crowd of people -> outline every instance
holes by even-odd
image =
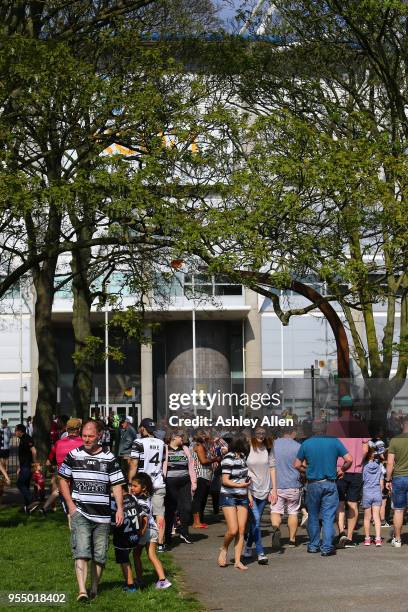
[[[247,572],[249,559],[255,555],[259,565],[269,564],[261,536],[261,518],[267,506],[270,514],[273,550],[282,549],[281,524],[286,513],[290,547],[298,546],[298,527],[306,526],[308,535],[307,553],[333,557],[339,548],[352,548],[357,545],[355,535],[360,506],[363,511],[364,545],[383,546],[382,529],[388,527],[393,512],[392,546],[399,549],[405,509],[408,505],[408,417],[400,418],[400,429],[388,443],[379,429],[368,436],[367,426],[348,412],[334,422],[319,418],[312,421],[307,436],[297,422],[271,434],[263,427],[236,432],[166,430],[145,417],[136,429],[131,416],[121,420],[117,429],[100,420],[90,420],[83,424],[76,418],[60,418],[50,432],[53,444],[45,466],[51,476],[51,489],[47,499],[44,468],[38,462],[34,442],[25,425],[18,424],[14,430],[19,440],[17,485],[23,497],[25,513],[40,512],[45,518],[60,498],[68,518],[80,602],[95,597],[107,555],[109,534],[112,530],[116,561],[122,568],[125,592],[135,592],[143,584],[141,553],[144,548],[157,576],[156,588],[165,589],[171,586],[158,555],[174,544],[192,545],[191,531],[208,529],[205,517],[208,497],[212,496],[212,510],[215,515],[222,509],[226,527],[223,544],[218,554],[218,565],[223,568],[229,565],[228,548],[233,543],[235,568]],[[0,432],[0,472],[8,482],[7,459],[11,433],[4,420]],[[86,589],[88,561],[91,561],[91,587]]]

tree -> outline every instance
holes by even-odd
[[[16,87],[1,118],[4,136],[2,173],[7,191],[5,216],[3,256],[10,269],[22,262],[31,273],[36,292],[35,316],[36,336],[39,353],[39,388],[35,421],[40,443],[45,444],[56,399],[57,365],[51,321],[55,278],[59,255],[66,250],[75,250],[76,260],[94,245],[123,243],[125,237],[109,232],[109,186],[115,182],[115,173],[108,157],[100,155],[124,127],[123,112],[119,117],[113,112],[119,100],[118,80],[97,64],[103,60],[105,69],[114,61],[113,51],[114,42],[101,40],[96,53],[84,58],[66,43],[35,40],[13,35],[4,43],[3,70],[9,75],[4,87],[14,80]],[[130,130],[137,118],[133,117],[124,124]],[[90,231],[90,222],[99,227],[99,234]],[[143,241],[145,237],[138,235],[132,239],[134,243]],[[85,182],[90,180],[92,185],[86,189]],[[74,212],[77,206],[84,214]],[[83,274],[83,266],[75,275]],[[133,203],[127,201],[129,212]],[[123,36],[130,37],[126,30]]]
[[[277,288],[289,287],[292,280],[313,276],[327,287],[326,300],[340,305],[353,342],[353,354],[369,389],[375,419],[383,421],[391,401],[405,381],[408,362],[407,206],[406,202],[407,168],[406,152],[407,122],[406,42],[407,10],[405,2],[305,2],[277,2],[270,23],[264,23],[266,33],[273,36],[268,42],[236,42],[224,48],[224,56],[216,69],[221,87],[230,92],[229,105],[239,107],[240,119],[234,118],[231,129],[240,166],[230,173],[231,194],[228,199],[228,247],[220,240],[210,256],[223,252],[224,258],[238,269],[271,272]],[[374,309],[377,303],[383,307],[386,321],[382,330],[376,324]],[[284,324],[293,313],[283,314],[278,296],[272,294],[276,311]]]
[[[79,7],[78,3],[47,2],[35,7],[35,3],[21,3],[21,11],[7,13],[1,68],[3,111],[1,115],[3,200],[1,233],[4,239],[0,260],[5,275],[0,286],[2,294],[26,271],[32,274],[37,296],[35,310],[36,337],[39,350],[39,391],[35,419],[37,446],[45,454],[50,422],[56,401],[57,365],[51,318],[58,262],[61,254],[72,251],[71,274],[74,298],[74,327],[77,350],[75,388],[80,413],[85,415],[90,396],[93,356],[81,351],[91,338],[90,309],[95,296],[91,288],[97,265],[99,273],[115,267],[125,256],[134,257],[137,247],[142,255],[154,257],[156,249],[167,250],[173,242],[170,229],[171,189],[163,188],[178,164],[189,162],[195,132],[188,126],[191,121],[190,108],[195,114],[204,90],[178,69],[166,45],[142,45],[135,32],[144,33],[151,16],[146,8],[151,2],[92,3]],[[175,127],[183,125],[177,138],[184,145],[173,150],[163,146],[163,138],[170,138]],[[105,155],[105,151],[118,146],[125,155]],[[167,3],[159,3],[163,11]],[[126,12],[128,20],[120,19]]]
[[[154,50],[134,43],[134,27],[129,37],[122,38],[114,55],[107,61],[110,71],[108,79],[114,77],[117,88],[118,83],[124,103],[115,115],[116,129],[109,128],[110,141],[115,141],[109,150],[111,154],[119,152],[115,162],[109,161],[109,173],[116,169],[116,183],[110,175],[108,197],[115,202],[107,206],[106,201],[107,192],[102,192],[102,200],[97,196],[94,183],[85,195],[70,208],[69,217],[78,241],[92,238],[100,229],[96,212],[102,210],[112,227],[120,227],[119,235],[126,240],[119,250],[106,249],[97,253],[96,260],[97,274],[93,273],[95,254],[90,247],[75,251],[71,262],[73,302],[73,325],[75,341],[75,369],[73,394],[76,412],[82,416],[88,414],[91,399],[92,377],[95,355],[87,346],[94,341],[91,326],[91,307],[97,294],[91,288],[91,281],[101,274],[100,267],[102,261],[109,275],[124,266],[131,278],[123,280],[124,284],[130,282],[139,299],[138,308],[143,313],[143,301],[154,284],[154,275],[141,275],[135,268],[135,263],[155,269],[163,257],[157,252],[164,249],[173,233],[171,229],[164,236],[161,218],[163,207],[168,208],[168,193],[161,194],[156,184],[166,184],[172,177],[178,163],[178,172],[189,163],[194,136],[188,126],[196,120],[196,108],[203,96],[204,90],[200,90],[199,79],[193,79],[171,58],[177,55],[177,45],[173,42],[170,46],[157,42]],[[144,34],[151,31],[162,33],[164,37],[173,34],[199,32],[206,27],[216,27],[215,13],[211,2],[203,0],[190,7],[184,2],[157,2],[153,9],[149,7],[140,18]],[[134,232],[130,248],[121,228],[121,223],[128,220],[131,211],[131,225],[151,244],[135,245]],[[163,142],[176,131],[181,149],[172,143],[173,153],[167,157],[164,153]],[[92,178],[94,162],[88,157],[80,166],[83,173]],[[145,341],[139,315],[136,325],[138,340]],[[97,53],[95,72],[100,72]],[[159,246],[154,243],[153,237],[160,238]],[[121,319],[118,313],[115,318],[116,326]],[[128,331],[128,320],[125,316]]]

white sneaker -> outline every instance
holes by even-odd
[[[260,553],[258,556],[258,564],[263,565],[264,565],[268,564],[268,560],[267,556],[263,553]]]
[[[252,547],[247,547],[249,546],[245,545],[244,551],[242,556],[245,558],[252,558],[253,554],[253,550]]]
[[[391,542],[391,545],[396,548],[400,548],[402,545],[401,540],[394,537],[393,538]]]

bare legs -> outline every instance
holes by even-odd
[[[227,563],[228,548],[233,539],[235,540],[234,547],[234,564],[237,569],[244,570],[249,569],[244,565],[242,564],[241,559],[244,543],[244,536],[248,513],[246,506],[239,506],[225,507],[224,505],[223,510],[224,515],[227,525],[227,530],[224,536],[224,542],[219,554],[218,564],[223,568]]]
[[[125,582],[128,586],[133,586],[133,582],[134,582],[132,570],[130,563],[122,563],[121,566],[122,571]]]
[[[155,542],[150,542],[145,545],[148,558],[150,562],[153,566],[156,572],[157,576],[160,581],[165,580],[166,576],[164,571],[163,566],[160,560],[157,556],[156,550],[157,546]],[[143,581],[142,580],[143,574],[143,569],[141,560],[141,556],[143,548],[144,547],[139,545],[134,549],[133,554],[134,559],[136,576],[139,582]]]
[[[394,537],[397,541],[401,539],[401,533],[403,522],[404,514],[404,510],[394,509],[393,521],[394,531]]]
[[[52,490],[43,507],[44,512],[45,511],[55,502],[59,495],[59,491],[58,488],[53,490]]]
[[[86,588],[86,584],[88,568],[88,559],[75,559],[75,571],[78,584],[79,593],[85,594],[87,593]]]
[[[91,595],[96,596],[103,569],[104,566],[92,561],[91,564]]]
[[[380,517],[382,522],[385,522],[386,520],[386,512],[387,498],[383,498],[382,500],[382,504],[380,510]]]
[[[358,502],[348,502],[348,508],[347,531],[347,536],[349,540],[352,540],[354,530],[356,526],[358,518]]]
[[[371,517],[372,515],[375,527],[375,536],[377,540],[381,538],[381,529],[380,506],[373,506],[370,508],[366,508],[364,511],[364,530],[366,539],[370,538]]]
[[[295,541],[298,527],[298,514],[288,514],[288,519],[289,541]],[[271,521],[272,527],[277,529],[281,527],[280,526],[282,521],[282,515],[278,513],[271,513]]]
[[[157,556],[156,551],[156,543],[150,541],[147,547],[147,552],[148,558],[155,570],[159,580],[165,580],[165,575],[164,570],[161,562]]]
[[[289,538],[291,542],[295,541],[298,527],[298,516],[294,514],[290,514],[289,516],[288,514],[288,520]]]
[[[358,503],[349,501],[347,503],[348,508],[347,525],[347,538],[351,541],[353,537],[353,533],[357,523],[358,515]],[[338,523],[339,533],[345,532],[345,502],[341,501],[339,504],[337,513],[338,517]]]
[[[337,513],[337,518],[339,534],[343,533],[345,530],[345,503],[344,501],[340,501],[338,506]]]
[[[158,544],[163,544],[164,540],[165,525],[165,521],[164,516],[158,515],[154,518],[156,518],[156,522],[158,529]]]
[[[87,592],[86,587],[86,583],[88,571],[88,559],[75,559],[75,569],[77,581],[78,583],[79,593],[86,594]],[[103,566],[91,560],[91,595],[96,596],[100,580],[103,570]]]

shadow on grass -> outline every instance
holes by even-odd
[[[26,526],[28,525],[32,528],[36,529],[48,524],[50,525],[60,526],[67,525],[67,520],[65,515],[61,510],[54,513],[47,514],[46,519],[37,512],[30,515],[26,514],[18,508],[14,507],[7,507],[0,510],[0,528],[14,528],[22,525]]]

